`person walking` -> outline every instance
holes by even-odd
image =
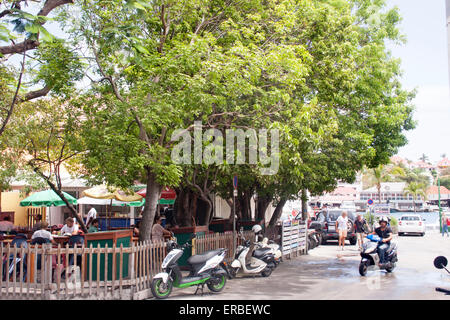
[[[364,242],[365,227],[367,223],[365,219],[363,218],[361,214],[358,214],[354,224],[355,231],[358,243],[359,250],[363,249],[362,248],[362,245]]]
[[[336,221],[335,227],[337,231],[338,229],[339,241],[338,239],[339,249],[342,245],[342,250],[344,250],[346,237],[347,237],[348,223],[347,212],[343,211],[341,217],[340,215]]]
[[[444,212],[442,216],[442,222],[441,220],[442,226],[442,237],[444,237],[444,233],[448,234],[447,235],[448,238],[449,236],[448,229],[449,223],[450,225],[450,220],[446,215]]]

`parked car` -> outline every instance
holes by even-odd
[[[339,236],[335,228],[336,221],[340,215],[341,216],[343,211],[346,211],[348,214],[348,230],[346,239],[349,240],[351,245],[355,245],[357,241],[356,234],[354,231],[353,225],[356,218],[355,212],[349,210],[335,209],[328,209],[320,212],[317,216],[311,223],[309,227],[310,229],[314,229],[321,233],[321,241],[323,245],[329,240],[338,240]]]
[[[401,236],[405,234],[406,233],[412,233],[419,234],[422,236],[426,235],[425,234],[426,227],[425,225],[425,221],[420,215],[416,214],[407,214],[403,215],[402,215],[398,222],[398,235]]]

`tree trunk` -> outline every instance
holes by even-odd
[[[210,219],[212,211],[213,208],[211,199],[204,199],[202,196],[202,199],[205,203],[206,204],[206,208],[204,218],[204,222],[203,220],[202,225],[209,227]]]
[[[381,204],[381,184],[379,183],[377,183],[378,197],[379,197],[378,199],[378,203]]]
[[[308,210],[307,203],[308,199],[306,189],[302,189],[301,193],[302,209],[302,218],[305,222],[308,218]]]
[[[287,201],[286,199],[281,199],[277,205],[273,214],[270,221],[269,226],[271,227],[275,226],[277,222],[281,216],[283,207]]]
[[[256,219],[260,221],[265,219],[265,214],[269,205],[270,205],[270,199],[267,197],[258,197],[257,206],[257,210]]]
[[[151,241],[151,236],[153,224],[161,191],[161,186],[157,183],[153,174],[147,167],[147,184],[145,201],[145,205],[139,230],[139,241]]]

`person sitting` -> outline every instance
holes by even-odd
[[[32,244],[36,244],[36,243],[40,244],[45,243],[44,240],[51,243],[56,244],[55,240],[53,238],[52,234],[48,231],[47,230],[48,226],[48,222],[44,221],[45,222],[40,223],[40,229],[34,232],[31,238],[32,242]],[[43,240],[39,240],[42,239],[44,239]]]
[[[88,230],[88,233],[94,233],[99,231],[99,220],[95,218],[95,219],[92,220],[91,225]]]
[[[164,242],[164,236],[171,236],[172,234],[171,232],[167,230],[162,226],[162,221],[166,218],[162,216],[157,216],[154,224],[152,228],[152,232],[151,237],[153,242],[158,241]]]
[[[139,229],[140,221],[137,221],[134,226],[133,231],[133,236],[135,237],[139,237]]]
[[[39,214],[35,216],[37,217],[35,218],[36,222],[33,227],[32,230],[33,232],[37,231],[41,229],[42,219],[42,215]]]
[[[377,249],[380,259],[379,265],[380,267],[384,267],[387,261],[386,260],[386,253],[389,247],[391,241],[393,237],[393,233],[391,228],[388,225],[388,218],[384,216],[382,216],[379,221],[380,227],[376,228],[371,234],[374,235],[378,235],[382,240]]]
[[[74,223],[74,219],[70,217],[65,220],[66,224],[62,227],[60,231],[61,235],[67,235],[65,234],[71,235],[75,235],[79,233],[78,225]]]
[[[14,224],[10,221],[10,217],[9,216],[5,216],[3,220],[4,221],[0,221],[0,231],[6,232],[9,233],[15,229]]]

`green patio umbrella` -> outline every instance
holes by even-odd
[[[39,192],[33,194],[20,202],[20,206],[46,207],[57,206],[64,206],[65,202],[51,189]],[[70,203],[74,205],[77,204],[77,199],[65,192],[62,192],[64,196],[68,201]]]

